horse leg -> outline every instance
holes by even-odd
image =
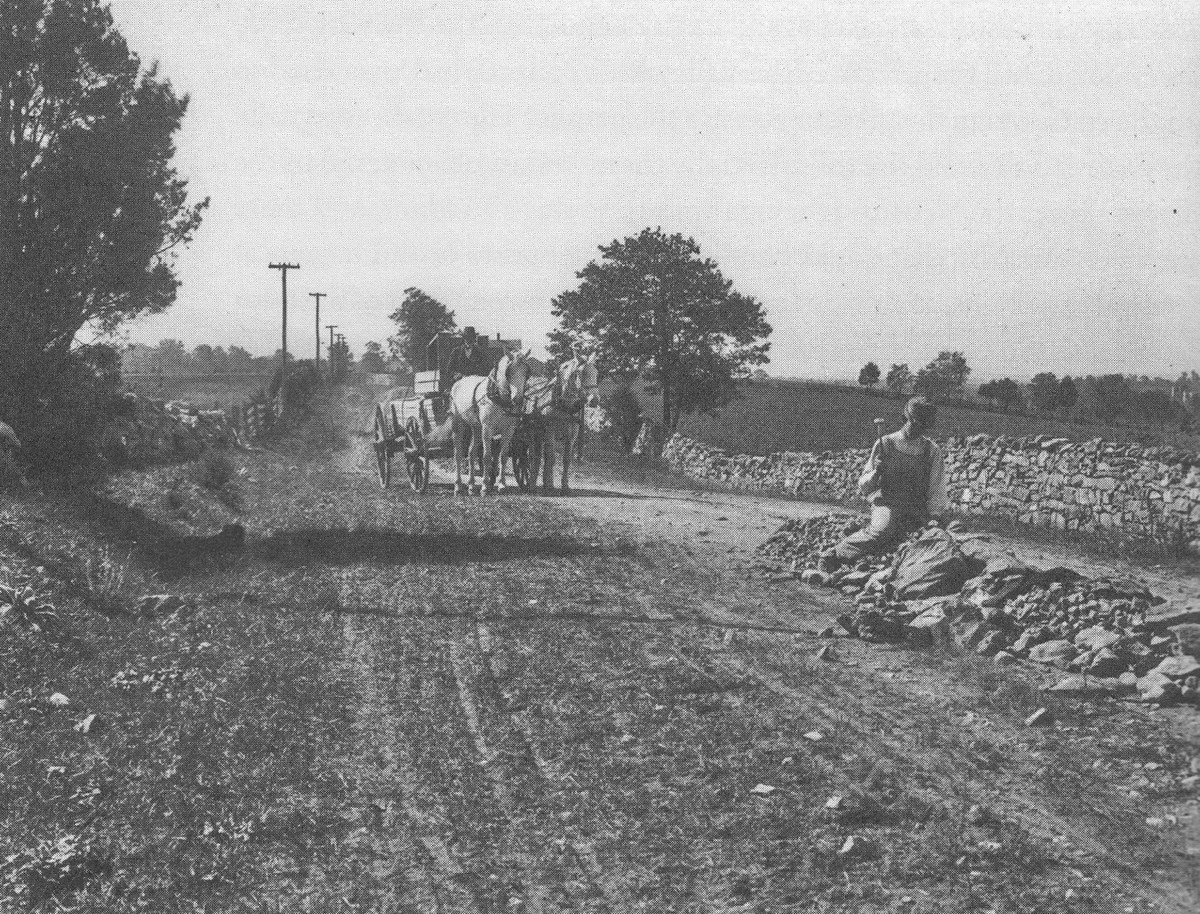
[[[482,448],[481,470],[482,480],[482,493],[491,495],[494,491],[494,481],[491,475],[491,465],[494,449],[494,443],[491,435],[487,433],[484,426],[480,435]]]
[[[542,459],[543,437],[541,433],[532,432],[527,442],[528,472],[528,481],[529,489],[533,490],[537,485],[538,474],[541,467]]]
[[[456,473],[453,493],[456,495],[461,494],[462,489],[461,466],[461,451],[460,428],[458,421],[456,418],[452,419],[451,431],[453,446],[454,460]]]
[[[512,442],[515,432],[515,427],[511,425],[507,431],[501,434],[500,448],[498,458],[498,478],[496,484],[499,491],[503,492],[507,490],[506,479],[506,466],[510,456]]]
[[[486,475],[484,462],[487,452],[486,445],[481,444],[481,435],[477,429],[472,427],[472,439],[470,451],[470,478],[469,485],[472,492],[485,489]],[[476,465],[478,465],[480,473],[480,480],[477,484],[475,476]],[[480,456],[480,447],[483,447],[483,456]]]
[[[569,469],[572,453],[576,445],[576,436],[577,430],[573,423],[567,427],[563,451],[561,482],[560,488],[564,494],[569,492]]]
[[[554,469],[556,442],[556,434],[554,428],[549,428],[541,444],[544,458],[543,475],[543,490],[554,491],[554,478],[553,473]]]

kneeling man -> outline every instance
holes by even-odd
[[[933,429],[937,408],[924,397],[913,397],[905,406],[906,423],[900,430],[877,440],[859,480],[859,491],[870,500],[872,507],[871,520],[868,527],[851,535],[821,555],[818,567],[825,572],[835,571],[844,564],[852,564],[865,555],[889,550],[932,518],[940,519],[948,507],[942,449],[926,434]]]

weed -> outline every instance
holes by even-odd
[[[54,606],[42,598],[31,585],[15,586],[0,583],[0,620],[10,619],[34,631],[41,631],[53,625],[58,617]]]
[[[236,473],[236,468],[232,460],[224,454],[208,453],[197,461],[193,468],[192,475],[195,482],[203,487],[213,490],[219,490],[232,480]]]
[[[124,610],[126,601],[125,592],[128,575],[129,556],[123,561],[118,561],[112,554],[108,547],[103,547],[98,557],[89,558],[86,567],[86,583],[91,605],[98,610],[110,615]]]

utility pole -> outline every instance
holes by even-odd
[[[299,269],[300,265],[283,262],[269,264],[269,268],[281,270],[282,284],[282,338],[281,373],[279,393],[279,408],[280,416],[284,413],[286,406],[287,358],[287,270],[292,269]]]
[[[326,325],[326,327],[330,333],[330,338],[329,347],[331,351],[334,341],[334,329],[339,325]]]
[[[320,337],[319,333],[321,326],[319,322],[320,318],[320,303],[322,297],[327,297],[326,293],[312,292],[308,294],[315,299],[315,329],[316,333],[315,337],[316,341],[315,364],[318,380],[320,376]]]

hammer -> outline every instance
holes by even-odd
[[[883,437],[883,429],[886,421],[882,418],[874,418],[874,423],[877,435],[877,441],[881,442]]]

